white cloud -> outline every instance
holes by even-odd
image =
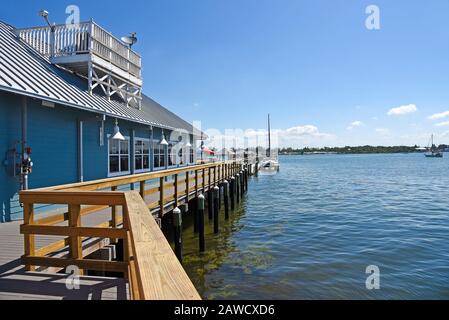
[[[427,118],[430,120],[435,120],[444,118],[449,117],[449,111],[444,111],[446,112],[437,113],[432,115]]]
[[[412,104],[408,105],[405,105],[395,108],[390,109],[388,113],[386,113],[390,116],[394,116],[403,115],[411,113],[417,112],[418,109],[417,109],[416,105]]]
[[[378,128],[375,130],[378,134],[383,135],[388,135],[390,134],[390,130],[386,128]]]
[[[364,124],[363,122],[359,121],[355,121],[351,123],[347,128],[347,130],[352,130],[357,127],[363,126]]]
[[[435,124],[435,126],[440,127],[445,126],[449,126],[449,121],[444,121],[446,122],[442,122]]]

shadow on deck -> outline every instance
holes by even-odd
[[[78,290],[69,290],[66,285],[66,280],[71,276],[66,274],[53,274],[38,272],[26,272],[19,259],[0,266],[0,300],[101,300],[128,300],[129,294],[127,281],[123,279],[100,277],[80,276],[79,281],[80,286]]]

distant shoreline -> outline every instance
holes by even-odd
[[[286,148],[278,149],[280,155],[322,155],[345,154],[400,154],[421,153],[425,153],[429,149],[421,147],[417,145],[413,146],[372,146],[366,145],[368,146],[344,147],[334,147],[312,148],[301,148],[303,149]],[[449,146],[447,145],[434,146],[433,149],[441,152],[445,152],[449,151]]]
[[[426,152],[416,151],[414,152],[326,152],[306,153],[279,153],[280,156],[307,156],[326,155],[356,155],[377,154],[423,154]]]

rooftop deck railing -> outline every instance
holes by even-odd
[[[24,206],[24,222],[20,229],[24,236],[25,252],[22,260],[27,270],[34,271],[36,266],[58,268],[64,268],[73,265],[83,270],[92,270],[118,272],[123,272],[129,281],[131,299],[200,299],[199,295],[166,240],[151,212],[161,217],[174,208],[206,191],[240,171],[242,164],[238,162],[220,162],[215,163],[149,173],[26,191],[20,192],[20,200]],[[87,251],[84,245],[91,238],[109,239],[109,243],[115,243],[119,239],[123,240],[123,259],[119,261],[109,261],[86,259]],[[67,212],[49,215],[39,219],[34,215],[34,207],[39,204],[67,205]],[[60,236],[64,238],[41,248],[36,248],[36,236]],[[96,214],[111,218],[94,226],[85,226],[82,222],[82,218]],[[121,186],[139,184],[139,191],[117,191]],[[147,182],[155,180],[159,182],[156,186]],[[169,177],[174,180],[166,182]],[[66,255],[61,254],[65,249]],[[160,200],[153,201],[155,197]]]
[[[49,26],[28,28],[20,29],[16,29],[16,34],[43,55],[50,58],[55,57],[61,57],[88,54],[94,54],[137,77],[141,79],[141,57],[128,46],[98,25],[94,22],[84,22],[77,25],[54,25],[53,30]]]

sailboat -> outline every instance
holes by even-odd
[[[270,113],[268,116],[268,141],[269,147],[267,151],[267,158],[264,159],[259,165],[259,171],[263,173],[269,173],[274,174],[280,171],[280,166],[279,162],[277,158],[272,157],[271,146],[271,124]]]
[[[430,145],[428,148],[428,153],[425,154],[425,157],[430,158],[443,158],[443,153],[437,150],[437,149],[434,144],[434,136],[432,133],[431,138]]]

